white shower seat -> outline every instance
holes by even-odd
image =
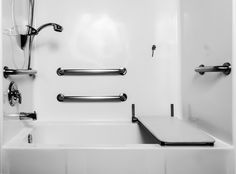
[[[141,116],[143,117],[137,117],[140,124],[146,128],[158,141],[160,145],[165,146],[214,146],[215,140],[209,135],[205,132],[187,122],[174,117],[160,117],[152,116],[147,117]]]

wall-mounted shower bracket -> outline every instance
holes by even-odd
[[[38,33],[37,29],[36,29],[29,25],[26,25],[27,29],[27,30],[26,34],[23,35],[30,36],[37,35]]]
[[[5,78],[8,78],[9,75],[28,75],[32,77],[36,77],[34,76],[38,73],[37,72],[36,70],[28,69],[9,69],[6,65],[3,70],[3,74]]]
[[[5,29],[5,32],[4,33],[9,36],[15,36],[18,46],[23,50],[24,50],[28,40],[29,40],[30,37],[38,34],[38,31],[34,28],[28,25],[23,25],[25,26],[15,26],[9,29]]]

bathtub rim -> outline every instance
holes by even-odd
[[[116,125],[116,126],[121,125],[132,125],[136,123],[134,123],[125,121],[123,122],[113,122],[107,121],[95,122],[91,121],[81,122],[66,122],[68,123],[60,122],[43,122],[45,121],[29,122],[27,121],[23,123],[27,126],[24,128],[16,135],[2,146],[3,151],[4,150],[28,150],[53,149],[87,149],[144,149],[142,150],[149,149],[185,149],[183,150],[190,149],[197,149],[195,150],[203,149],[210,150],[221,149],[226,150],[224,149],[229,149],[229,150],[233,148],[233,146],[217,138],[212,136],[215,140],[215,146],[211,147],[205,146],[176,146],[178,147],[172,146],[161,146],[158,144],[123,144],[111,145],[113,144],[107,145],[88,145],[90,144],[84,145],[41,145],[30,145],[32,144],[22,145],[17,144],[15,143],[20,141],[28,135],[32,130],[38,126],[76,126],[83,125],[81,126],[101,125],[105,125],[109,126]]]

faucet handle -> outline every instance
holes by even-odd
[[[16,90],[15,93],[15,97],[19,104],[23,103],[22,102],[22,97],[20,92],[18,91],[20,90]]]
[[[22,101],[22,97],[20,92],[19,91],[17,86],[15,82],[12,81],[9,86],[8,91],[8,97],[9,103],[11,106],[15,106],[18,102],[20,105]]]

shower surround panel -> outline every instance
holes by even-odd
[[[43,121],[126,121],[130,120],[131,104],[136,103],[136,112],[142,115],[169,115],[170,111],[169,107],[171,103],[175,104],[176,114],[180,113],[180,58],[178,54],[178,2],[175,0],[169,0],[163,1],[157,0],[139,1],[131,0],[127,1],[107,0],[94,1],[90,0],[71,0],[67,1],[63,0],[42,0],[36,2],[36,12],[35,17],[37,26],[52,21],[63,26],[64,29],[62,33],[56,33],[50,28],[40,33],[36,40],[33,54],[34,60],[33,66],[38,72],[34,85],[34,107],[37,111],[39,115],[38,119]],[[127,101],[120,103],[61,103],[57,101],[56,96],[61,93],[70,96],[115,96],[121,93],[126,93],[128,97]],[[67,69],[115,69],[123,67],[127,69],[127,74],[123,76],[58,76],[55,71],[60,67]],[[157,47],[152,58],[152,48],[154,44]],[[55,6],[55,3],[57,8],[51,8]]]

